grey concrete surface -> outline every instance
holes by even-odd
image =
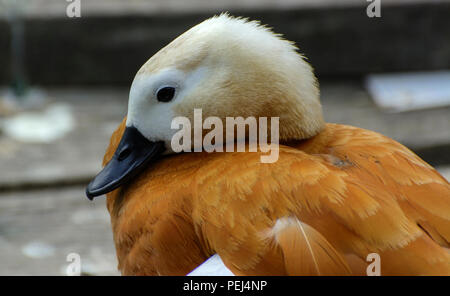
[[[0,189],[19,188],[60,184],[77,184],[88,181],[99,170],[102,158],[111,134],[126,113],[128,94],[126,89],[115,90],[111,89],[95,90],[78,89],[64,90],[48,90],[48,104],[55,102],[69,106],[75,120],[75,127],[66,136],[51,143],[23,143],[12,138],[0,135],[0,166],[3,170],[0,174]]]
[[[118,275],[117,263],[109,220],[109,215],[106,209],[104,198],[98,198],[91,202],[84,197],[84,187],[73,187],[61,189],[52,189],[23,192],[13,192],[0,194],[0,275],[67,275],[66,270],[71,262],[67,262],[67,256],[72,253],[80,254],[82,274],[90,275]]]

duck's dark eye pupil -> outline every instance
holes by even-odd
[[[163,102],[168,102],[173,99],[173,98],[175,94],[175,88],[171,87],[164,87],[157,92],[157,97],[158,101]]]

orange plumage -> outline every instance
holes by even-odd
[[[345,125],[327,124],[324,130],[312,138],[280,146],[278,162],[271,164],[260,163],[260,153],[184,153],[168,156],[149,166],[133,181],[108,194],[107,203],[111,218],[120,271],[126,275],[185,275],[215,253],[219,254],[226,266],[236,275],[332,275],[365,274],[366,258],[369,253],[378,253],[381,257],[381,275],[450,275],[450,187],[449,183],[435,170],[404,146],[377,133]],[[114,134],[104,159],[104,164],[110,160],[120,140],[125,126],[125,121]]]

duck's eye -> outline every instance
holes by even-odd
[[[175,88],[173,87],[164,87],[157,91],[157,100],[161,102],[168,102],[173,99],[173,98],[175,94]]]

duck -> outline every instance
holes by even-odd
[[[130,88],[127,114],[113,134],[103,160],[103,168],[87,187],[86,192],[89,199],[105,194],[118,261],[118,268],[123,275],[187,275],[210,258],[218,259],[232,275],[338,275],[367,275],[369,263],[366,258],[379,258],[379,275],[450,275],[450,183],[432,167],[402,144],[373,131],[347,125],[326,123],[323,118],[318,81],[312,68],[295,45],[259,22],[224,13],[205,20],[182,34],[150,58],[138,71]],[[212,117],[224,120],[228,117],[279,118],[277,160],[267,164],[260,160],[267,151],[195,151],[195,142],[190,152],[175,152],[172,145],[174,131],[172,123],[175,118],[194,119],[193,109],[201,109],[203,117]],[[217,143],[226,143],[218,136]]]

